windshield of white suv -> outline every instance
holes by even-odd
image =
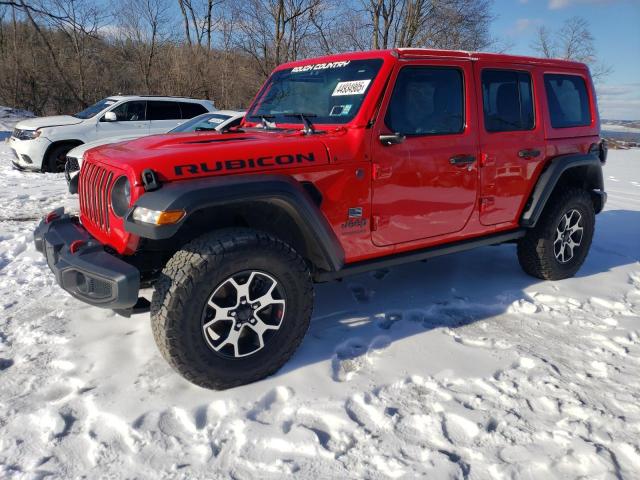
[[[168,132],[169,133],[191,132],[198,131],[207,131],[214,130],[231,117],[223,114],[212,114],[203,114],[181,124]]]
[[[80,112],[72,115],[75,117],[81,119],[88,119],[93,117],[108,107],[116,103],[118,101],[113,99],[108,98],[100,101]]]
[[[383,62],[380,58],[368,60],[351,60],[307,65],[274,72],[260,96],[256,101],[246,117],[251,121],[293,123],[302,123],[301,114],[313,123],[342,124],[349,122],[355,117],[375,78]]]

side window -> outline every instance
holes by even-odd
[[[131,101],[122,104],[118,106],[112,110],[116,115],[117,121],[144,121],[146,118],[145,114],[146,106],[146,101]]]
[[[524,72],[501,70],[482,70],[482,86],[485,129],[490,132],[520,131],[533,129],[535,124],[534,109],[530,75]]]
[[[407,135],[432,135],[461,133],[464,129],[464,100],[462,72],[456,68],[424,67],[404,67],[398,75],[385,118],[385,123],[389,129],[396,133]]]
[[[181,102],[180,105],[182,115],[182,119],[189,119],[201,114],[206,113],[207,109],[203,106],[201,104],[188,102]]]
[[[158,101],[149,101],[148,103],[147,116],[148,120],[174,120],[181,119],[181,114],[179,104],[178,102]]]
[[[552,128],[563,128],[581,126],[587,126],[591,124],[591,115],[588,95],[584,79],[579,76],[559,74],[545,74],[544,76],[547,99]]]

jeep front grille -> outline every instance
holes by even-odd
[[[79,184],[79,193],[80,209],[83,216],[83,221],[89,221],[100,229],[106,232],[109,228],[109,207],[110,193],[115,174],[102,165],[91,163],[86,163],[81,170]]]

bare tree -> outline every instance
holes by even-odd
[[[378,48],[413,47],[479,49],[492,44],[487,30],[491,21],[490,0],[250,0],[240,3],[235,0],[113,0],[109,3],[90,0],[0,0],[0,103],[31,110],[38,114],[70,113],[105,96],[121,93],[146,93],[195,96],[214,100],[219,107],[246,107],[264,79],[276,65],[288,61],[344,51]]]
[[[10,2],[12,7],[23,14],[31,24],[45,46],[57,73],[63,81],[75,99],[84,106],[88,105],[87,101],[84,64],[87,43],[97,30],[100,20],[99,10],[94,3],[86,0],[40,0],[32,1],[18,0],[14,2]],[[54,48],[49,30],[51,29],[64,34],[70,40],[74,50],[74,61],[78,82],[70,75],[64,64],[68,53]]]
[[[363,14],[370,19],[371,48],[417,47],[477,50],[487,48],[492,42],[489,33],[489,25],[493,19],[490,0],[360,0]]]
[[[188,45],[196,44],[209,50],[211,49],[214,30],[217,22],[215,16],[215,8],[222,4],[224,0],[178,0],[178,5],[181,11],[185,34],[184,37]]]
[[[318,25],[318,18],[323,6],[323,0],[249,0],[248,2],[237,7],[238,28],[237,33],[237,43],[240,48],[254,58],[262,75],[266,77],[277,64],[296,59],[301,55],[314,50],[315,36],[316,32],[312,17]],[[314,42],[309,42],[310,37],[314,37]]]
[[[131,51],[135,58],[142,76],[145,93],[152,93],[154,88],[152,78],[159,47],[169,36],[169,5],[168,0],[121,0],[119,4],[119,10],[117,17],[119,36],[118,43],[125,56]]]
[[[592,77],[596,80],[600,80],[610,74],[612,69],[598,60],[594,44],[594,39],[588,21],[581,17],[572,17],[566,21],[560,29],[554,32],[545,27],[540,27],[537,32],[537,36],[531,46],[541,55],[547,58],[559,58],[586,63],[590,66]]]

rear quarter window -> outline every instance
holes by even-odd
[[[557,74],[544,74],[544,80],[548,107],[552,128],[566,128],[584,126],[589,126],[592,122],[589,99],[585,81],[583,77],[577,75]]]

